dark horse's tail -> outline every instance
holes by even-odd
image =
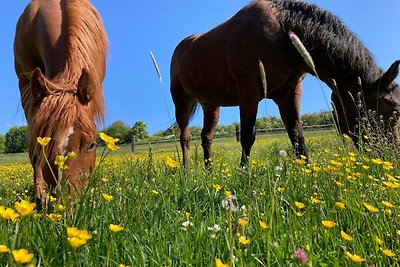
[[[189,118],[189,122],[192,121],[193,118],[197,112],[197,110],[198,106],[199,106],[197,101],[195,101],[191,107],[190,109]],[[170,132],[175,130],[179,128],[178,127],[176,120],[175,120],[171,126],[169,126],[167,130],[164,131],[166,132]]]

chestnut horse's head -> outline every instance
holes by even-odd
[[[358,135],[362,130],[363,116],[368,115],[363,111],[373,111],[375,116],[375,120],[379,125],[384,127],[384,132],[389,133],[398,140],[400,136],[398,132],[398,127],[400,124],[400,86],[393,80],[397,77],[399,70],[400,60],[397,60],[391,65],[389,69],[385,72],[373,83],[368,87],[363,89],[363,93],[358,96],[353,95],[349,93],[341,93],[340,96],[336,93],[332,93],[332,100],[337,116],[338,121],[337,122],[341,132],[347,134],[352,137],[354,142],[357,144],[360,137]]]
[[[35,112],[30,124],[30,138],[29,151],[36,175],[43,175],[44,180],[51,186],[55,186],[61,173],[66,180],[68,180],[71,186],[70,192],[73,193],[75,189],[82,187],[82,176],[89,175],[91,169],[95,163],[97,139],[96,126],[94,120],[94,113],[92,100],[94,96],[93,82],[89,73],[84,68],[79,78],[77,84],[62,84],[62,81],[48,81],[39,68],[36,68],[31,76],[30,89],[31,99]],[[41,145],[36,140],[37,137],[51,137],[49,144],[44,149],[49,164],[45,162]]]

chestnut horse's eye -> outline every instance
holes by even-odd
[[[97,144],[97,142],[93,141],[90,143],[89,144],[87,148],[87,152],[91,152],[96,148]]]

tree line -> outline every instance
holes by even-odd
[[[173,135],[179,135],[179,130],[175,130],[171,128],[163,131],[159,131],[150,136],[147,130],[147,124],[143,121],[137,121],[133,126],[129,126],[121,121],[117,121],[100,131],[112,137],[119,139],[118,144],[129,144],[133,142],[152,142],[174,138]],[[0,134],[0,153],[19,153],[27,151],[28,127],[26,126],[22,126],[20,127],[12,127],[4,136]],[[303,126],[312,126],[333,124],[334,122],[331,112],[314,113],[303,114],[301,118]],[[275,129],[284,128],[283,122],[279,117],[273,116],[265,116],[267,117],[257,118],[255,125],[256,129]],[[229,125],[218,125],[215,130],[214,135],[217,137],[230,136],[235,135],[239,123],[233,123]],[[193,126],[189,129],[193,137],[199,137],[201,132],[202,127],[198,126]],[[98,145],[104,145],[103,141],[98,137]]]

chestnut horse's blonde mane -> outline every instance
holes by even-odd
[[[73,123],[77,123],[83,131],[83,135],[88,135],[96,130],[94,119],[99,123],[103,123],[104,119],[103,82],[105,70],[105,60],[107,52],[108,41],[99,14],[91,4],[89,0],[65,0],[65,17],[62,18],[66,20],[66,42],[65,46],[66,52],[66,58],[64,67],[53,81],[45,79],[44,86],[46,91],[45,95],[41,103],[36,103],[30,89],[24,90],[21,97],[23,106],[29,107],[31,117],[29,130],[30,134],[29,150],[32,156],[36,156],[40,161],[41,146],[36,142],[36,137],[52,136],[56,140],[63,138],[68,129]],[[93,92],[92,99],[87,106],[80,104],[77,92],[78,82],[82,72],[82,68],[86,70],[90,76],[92,84],[91,91]],[[53,141],[46,149],[46,154],[50,155],[55,146]]]

